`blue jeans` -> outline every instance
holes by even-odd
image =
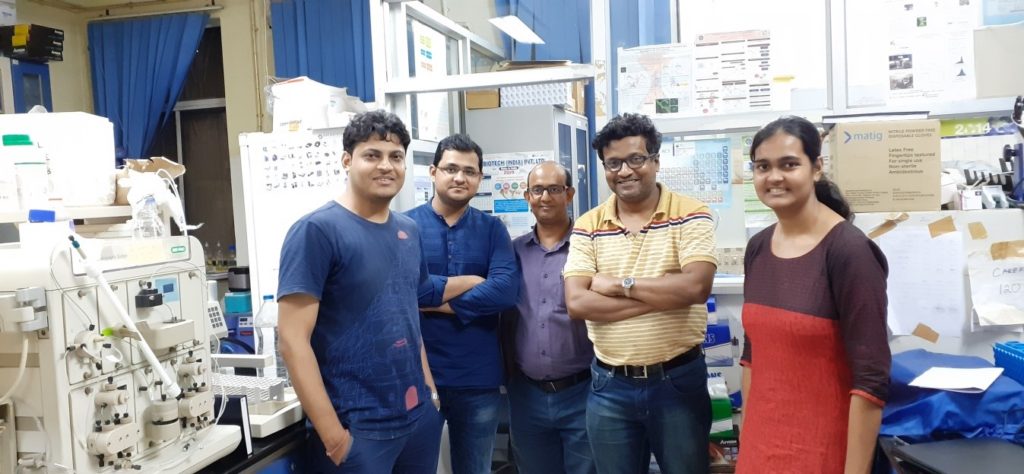
[[[490,474],[501,401],[499,388],[487,389],[464,389],[437,387],[441,403],[441,413],[447,421],[451,453],[451,459],[453,474]]]
[[[598,473],[621,474],[646,473],[648,468],[644,464],[648,449],[652,451],[662,472],[666,474],[704,474],[708,472],[708,447],[711,418],[710,398],[707,389],[706,365],[702,356],[692,361],[652,378],[638,379],[613,374],[604,368],[592,363],[591,389],[587,404],[587,429],[595,459]]]
[[[308,466],[299,472],[347,474],[377,474],[384,473],[407,474],[436,474],[443,421],[438,410],[428,400],[416,409],[421,411],[412,432],[394,439],[384,440],[375,440],[353,436],[350,451],[340,466],[336,466],[325,454],[326,450],[317,433],[311,429],[308,441]]]
[[[547,393],[520,375],[516,375],[507,384],[510,407],[510,429],[516,464],[520,474],[595,474],[594,461],[586,431],[586,409],[589,383],[584,381],[556,393]]]

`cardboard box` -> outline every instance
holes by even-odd
[[[738,437],[728,437],[718,438],[710,440],[709,451],[710,460],[709,472],[714,473],[730,473],[735,472],[735,467],[738,459],[739,449],[739,444]]]
[[[855,212],[940,211],[941,180],[940,125],[938,120],[903,120],[891,121],[847,123],[837,124],[829,133],[829,161],[832,177]]]
[[[734,365],[730,330],[728,321],[708,325],[705,338],[703,345],[705,352],[705,359],[708,367],[730,367]]]
[[[470,110],[498,108],[500,105],[500,94],[498,89],[489,89],[487,90],[479,90],[467,91],[465,94],[465,108]]]
[[[138,173],[156,173],[162,170],[166,172],[173,180],[185,174],[186,168],[182,165],[163,157],[153,157],[148,159],[124,159],[125,167],[117,171],[116,178],[116,189],[114,203],[116,205],[131,205],[127,195],[131,189],[132,184],[131,177],[133,172]]]
[[[271,86],[269,99],[272,105],[273,132],[345,127],[355,114],[368,110],[358,98],[349,96],[345,88],[340,88],[323,84],[303,76],[278,83]]]

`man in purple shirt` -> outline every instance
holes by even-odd
[[[528,474],[549,473],[589,474],[596,471],[586,431],[586,404],[591,363],[594,355],[584,321],[569,319],[561,274],[568,254],[571,223],[568,208],[574,194],[570,172],[555,162],[545,162],[535,167],[528,175],[526,198],[537,221],[534,231],[514,239],[513,246],[522,270],[522,289],[516,309],[506,312],[503,324],[510,410],[510,428],[516,464],[520,472]]]

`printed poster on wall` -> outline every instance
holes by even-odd
[[[660,155],[660,166],[659,178],[669,189],[701,201],[715,208],[728,208],[731,204],[731,189],[732,173],[731,140],[727,138],[698,140],[684,140],[681,136],[663,139]]]
[[[488,200],[476,200],[476,207],[490,212],[504,223],[513,239],[530,231],[535,223],[535,219],[525,198],[527,190],[527,176],[534,166],[543,162],[555,160],[552,150],[545,151],[501,153],[484,154],[484,179],[480,187],[480,193],[490,192],[489,209],[483,206],[488,206]]]
[[[771,83],[770,32],[766,30],[749,30],[745,31],[699,34],[695,40],[693,72],[697,113],[703,115],[751,111],[771,109]]]
[[[678,114],[686,116],[744,112],[754,110],[768,110],[772,109],[771,35],[769,30],[746,30],[702,34],[695,36],[693,44],[671,44],[647,46],[618,50],[618,111],[624,113],[640,113],[648,115]]]
[[[948,0],[932,2],[913,2],[889,0],[886,5],[889,21],[889,42],[887,51],[888,77],[888,104],[911,103],[931,99],[948,100],[973,98],[975,93],[973,30],[978,25],[979,1]]]
[[[693,59],[690,47],[677,44],[666,44],[618,50],[619,58],[618,90],[619,110],[625,112],[640,113],[651,116],[665,114],[690,113],[693,107],[691,98],[693,89],[692,76]]]

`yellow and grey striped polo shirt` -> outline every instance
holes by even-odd
[[[604,204],[589,211],[577,220],[570,239],[570,250],[563,277],[592,277],[598,273],[615,277],[651,278],[679,272],[686,265],[693,262],[709,262],[716,265],[713,219],[707,206],[701,202],[670,191],[659,183],[661,193],[658,205],[651,219],[638,234],[630,234],[617,216],[616,196],[612,195]],[[587,321],[588,332],[598,358],[603,362],[614,365],[647,365],[666,361],[704,342],[707,321],[706,306],[703,302],[684,309],[655,312],[616,322],[601,322]]]

